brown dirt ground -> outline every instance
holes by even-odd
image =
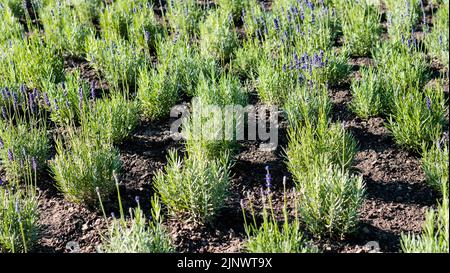
[[[360,211],[360,223],[355,233],[342,240],[323,240],[314,242],[325,252],[366,252],[371,250],[365,245],[371,241],[377,241],[382,252],[398,252],[400,235],[404,232],[420,232],[426,211],[434,206],[439,195],[426,185],[419,156],[404,150],[396,146],[384,125],[385,119],[378,117],[365,121],[358,118],[348,110],[347,105],[351,99],[348,82],[332,89],[330,94],[334,105],[333,120],[344,123],[347,129],[352,132],[359,143],[359,147],[354,166],[354,171],[363,174],[368,194]],[[240,201],[250,194],[254,195],[258,201],[260,189],[264,184],[265,166],[269,164],[274,181],[275,208],[279,209],[283,192],[282,181],[283,176],[288,175],[287,189],[291,193],[293,185],[289,178],[282,149],[286,144],[286,136],[284,132],[286,124],[282,123],[280,130],[280,146],[275,152],[264,152],[258,149],[260,143],[256,141],[243,142],[236,156],[230,195],[225,207],[220,212],[215,223],[210,226],[199,226],[176,219],[168,218],[165,223],[179,252],[238,252],[243,250],[243,243],[246,238]],[[78,252],[95,252],[106,224],[98,208],[91,208],[67,202],[54,186],[54,182],[46,175],[40,185],[39,212],[40,216],[39,223],[41,227],[40,238],[34,249],[35,252],[72,252],[70,241],[79,244]],[[153,194],[152,183],[153,172],[164,166],[168,149],[174,148],[183,150],[183,143],[172,140],[169,130],[170,120],[164,120],[156,124],[152,124],[142,121],[131,137],[119,147],[123,164],[120,188],[125,208],[135,206],[134,196],[140,196],[142,201],[148,199]],[[69,60],[65,61],[68,70],[78,66],[86,78],[98,80],[97,88],[107,88],[107,84],[102,81],[84,60]],[[363,65],[370,65],[372,61],[368,58],[353,58],[350,63],[356,68],[351,77],[358,77],[357,69]],[[117,197],[112,195],[105,205],[107,213],[117,212]],[[149,202],[141,201],[144,211],[149,211]],[[263,1],[268,9],[271,1]],[[448,95],[448,83],[445,91]]]

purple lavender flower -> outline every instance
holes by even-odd
[[[35,108],[34,102],[34,98],[33,93],[29,93],[28,95],[28,99],[29,107],[32,112],[34,112]]]
[[[92,100],[95,100],[96,96],[95,89],[95,81],[92,81],[90,87],[90,95]]]
[[[44,93],[43,96],[45,105],[48,107],[52,106],[51,105],[49,98],[47,93]]]
[[[21,94],[24,95],[26,91],[25,85],[23,84],[21,84],[20,89]]]
[[[280,30],[279,29],[279,22],[278,18],[275,18],[274,21],[274,26],[276,31]]]
[[[298,60],[298,56],[295,52],[293,58],[294,56],[295,67],[296,65],[297,69],[300,63],[299,58]]]
[[[431,111],[431,101],[429,97],[427,95],[426,97],[426,105],[429,111],[430,109]]]
[[[269,166],[266,166],[265,169],[267,172],[265,178],[266,186],[268,189],[269,191],[272,186],[271,181],[272,183],[272,178],[270,174],[270,170]]]
[[[18,96],[16,92],[14,92],[12,93],[13,101],[13,107],[16,109],[18,106]]]
[[[35,171],[36,173],[37,169],[37,162],[35,157],[32,157],[31,159],[31,163],[33,171]]]
[[[2,110],[2,115],[4,120],[7,120],[8,117],[7,116],[6,109],[3,105]]]
[[[0,149],[3,149],[4,147],[4,143],[1,137],[0,138]]]
[[[3,181],[0,177],[0,188],[3,184]]]
[[[140,200],[139,196],[135,196],[135,200],[138,206],[139,205],[141,204],[139,202]]]
[[[12,151],[9,147],[7,152],[8,158],[9,161],[14,161],[14,156]]]
[[[55,97],[54,102],[54,107],[57,112],[59,110],[58,101]]]

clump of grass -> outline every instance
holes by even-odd
[[[154,197],[151,201],[152,204],[151,219],[147,220],[139,204],[139,200],[137,198],[138,207],[129,211],[130,215],[130,220],[126,219],[122,214],[119,219],[114,218],[109,225],[107,233],[102,238],[101,252],[110,253],[166,253],[173,252],[174,250],[171,244],[169,236],[162,226],[162,222],[161,207],[158,198]]]
[[[234,51],[238,44],[238,38],[236,32],[235,32],[231,14],[218,9],[210,12],[204,21],[200,25],[200,37],[199,46],[202,54],[210,56],[215,59],[222,62],[230,59]]]
[[[179,159],[178,155],[176,151],[170,151],[168,157],[168,162],[165,168],[156,172],[153,181],[156,192],[160,195],[162,201],[167,207],[169,212],[178,217],[187,219],[201,223],[211,223],[217,214],[218,210],[224,206],[225,199],[228,195],[228,188],[230,176],[230,164],[228,155],[224,155],[215,159],[209,159],[199,148],[196,152],[191,149],[185,157],[183,161]]]
[[[383,103],[389,99],[383,97],[384,95],[384,88],[383,79],[378,71],[371,66],[366,68],[365,67],[360,70],[360,74],[361,78],[357,80],[353,80],[351,87],[352,100],[350,105],[350,109],[359,117],[363,119],[367,119],[371,117],[376,116],[382,113],[384,109]]]
[[[23,190],[8,188],[4,184],[3,186],[0,178],[0,252],[3,253],[21,253],[19,252],[28,253],[36,241],[37,238],[38,226],[37,222],[38,218],[37,206],[38,208],[37,195],[31,190]]]
[[[242,208],[244,216],[245,230],[248,238],[245,247],[246,251],[253,253],[305,253],[318,252],[318,249],[308,244],[301,230],[301,224],[298,213],[297,204],[298,200],[294,198],[294,211],[295,215],[293,220],[289,220],[290,217],[287,205],[288,204],[284,180],[283,184],[284,188],[283,219],[283,224],[280,225],[273,207],[273,194],[269,191],[267,194],[262,190],[262,203],[263,207],[262,214],[262,223],[258,226],[252,201],[249,196],[250,208],[253,222],[248,223],[245,213],[245,209],[242,203]]]
[[[358,220],[358,211],[362,204],[364,193],[364,185],[362,177],[350,174],[340,166],[331,164],[327,162],[322,164],[311,165],[308,171],[304,173],[301,177],[296,176],[295,180],[297,189],[300,194],[299,199],[299,213],[309,231],[317,237],[328,236],[332,237],[337,236],[341,238],[354,231]]]
[[[381,27],[380,22],[381,18],[381,14],[379,7],[366,1],[342,0],[338,1],[337,10],[340,16],[342,23],[342,33],[343,31],[346,46],[349,48],[352,55],[361,56],[368,56],[375,44],[379,42],[381,31]]]
[[[56,138],[56,157],[50,162],[50,167],[58,188],[65,196],[69,200],[78,203],[84,203],[91,204],[97,200],[96,188],[99,188],[104,196],[108,196],[113,191],[115,183],[114,182],[113,173],[119,171],[121,167],[121,163],[118,151],[114,148],[110,142],[106,142],[100,137],[96,138],[90,137],[87,132],[82,132],[77,134],[71,130],[65,138]]]
[[[8,179],[13,180],[17,180],[23,178],[27,174],[27,170],[32,167],[37,171],[43,170],[47,166],[46,162],[49,157],[50,150],[50,146],[45,125],[43,124],[33,122],[29,123],[22,123],[16,124],[0,122],[0,158]]]
[[[427,213],[422,234],[418,235],[410,234],[402,234],[401,243],[402,251],[406,253],[449,253],[449,218],[448,195],[448,190],[444,190],[445,194],[441,204],[438,206],[437,210],[431,210]]]
[[[134,100],[128,100],[127,97],[119,92],[114,91],[109,98],[97,100],[90,111],[86,111],[86,116],[82,123],[86,131],[89,131],[92,137],[97,137],[105,139],[105,141],[115,143],[113,144],[118,144],[125,140],[135,128],[139,121],[139,108],[137,102]]]
[[[428,184],[435,190],[440,192],[444,189],[445,183],[448,183],[449,177],[449,153],[447,141],[443,138],[444,139],[436,141],[429,149],[424,149],[422,156],[422,166],[425,173]]]
[[[407,94],[398,94],[395,96],[392,114],[389,118],[387,126],[394,138],[397,144],[404,147],[415,151],[420,152],[424,144],[427,148],[435,140],[439,138],[442,133],[445,116],[445,102],[443,88],[438,84],[435,86],[427,86],[423,92],[416,90],[411,91]]]

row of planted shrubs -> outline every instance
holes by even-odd
[[[288,0],[276,1],[271,12],[265,12],[256,1],[220,1],[217,9],[206,10],[192,1],[173,1],[167,5],[167,22],[158,22],[148,1],[137,0],[129,2],[117,1],[109,5],[93,1],[79,1],[70,4],[64,3],[32,1],[44,27],[44,38],[34,33],[29,11],[12,1],[2,7],[2,40],[11,41],[0,61],[4,66],[0,75],[7,86],[0,99],[2,110],[0,154],[8,179],[7,187],[3,186],[5,204],[20,203],[15,195],[26,195],[23,207],[30,206],[30,210],[10,209],[11,215],[27,221],[10,222],[3,239],[14,243],[0,245],[7,251],[27,251],[36,219],[35,195],[29,190],[23,191],[16,186],[20,180],[37,182],[38,173],[45,169],[50,150],[48,118],[56,125],[55,143],[56,155],[48,164],[58,187],[70,201],[94,204],[118,190],[118,174],[121,166],[118,150],[113,146],[124,140],[138,123],[139,114],[150,121],[164,117],[181,93],[199,98],[198,104],[192,104],[193,120],[202,110],[202,105],[213,104],[223,107],[230,104],[246,105],[248,95],[238,77],[251,82],[263,102],[282,106],[289,122],[289,142],[286,148],[287,164],[295,183],[293,220],[284,201],[284,224],[280,227],[271,207],[272,193],[266,189],[262,192],[264,206],[263,223],[245,222],[249,238],[247,251],[288,252],[318,251],[307,241],[315,237],[343,237],[355,229],[364,192],[364,185],[360,177],[350,173],[357,145],[344,126],[330,120],[331,104],[328,97],[328,87],[349,74],[348,56],[373,54],[377,66],[362,71],[362,76],[370,79],[352,84],[353,100],[351,108],[363,118],[380,114],[389,115],[388,125],[398,143],[413,149],[424,146],[429,147],[442,130],[444,102],[441,93],[432,89],[426,97],[420,92],[426,80],[426,63],[419,47],[404,25],[419,19],[401,21],[394,2],[390,3],[390,40],[379,44],[380,30],[380,7],[357,1],[335,1],[325,4]],[[175,150],[169,153],[167,167],[155,174],[153,181],[155,190],[171,215],[206,224],[214,222],[228,195],[235,141],[209,141],[197,135],[188,125],[184,131],[192,137],[186,141],[186,153],[181,157]],[[153,217],[148,226],[140,206],[130,212],[130,226],[122,209],[119,218],[113,217],[112,224],[104,239],[104,252],[164,252],[173,250],[161,224],[161,212],[158,199],[153,199]],[[62,56],[67,54],[86,59],[110,84],[109,93],[97,88],[97,83],[84,82],[79,71],[62,72]],[[232,23],[240,20],[244,23],[245,35],[241,48]],[[344,35],[344,48],[340,51],[334,48],[336,35],[341,29]],[[26,17],[32,35],[22,38],[24,29],[17,19]],[[428,163],[428,176],[441,176],[438,164]],[[432,56],[440,57],[440,48],[430,41],[429,48]],[[102,30],[98,34],[93,22],[97,19]],[[414,9],[413,17],[421,11],[412,0]],[[424,162],[432,162],[425,155]],[[386,73],[389,69],[399,73]],[[440,162],[449,164],[441,157]]]
[[[351,85],[351,90],[353,98],[349,108],[359,117],[363,119],[379,116],[386,118],[386,126],[397,144],[403,148],[418,153],[422,158],[422,166],[426,176],[426,180],[432,189],[441,194],[439,204],[436,210],[432,209],[427,213],[423,228],[423,234],[419,235],[409,234],[403,234],[401,244],[403,252],[448,252],[449,245],[448,230],[449,223],[448,216],[448,133],[443,133],[448,125],[447,106],[447,100],[444,94],[444,87],[448,80],[448,1],[440,1],[438,10],[434,13],[431,30],[428,22],[423,1],[386,1],[389,39],[380,43],[375,43],[370,51],[375,64],[360,68],[360,79],[354,79]],[[431,76],[431,62],[427,57],[426,52],[435,61],[441,64],[443,68],[440,77],[430,82]],[[414,31],[420,22],[425,36],[419,39]]]

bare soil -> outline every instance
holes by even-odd
[[[367,191],[366,198],[360,212],[360,223],[355,232],[342,240],[334,239],[314,241],[324,252],[369,252],[374,250],[366,244],[375,240],[381,252],[400,252],[400,233],[420,232],[426,211],[434,206],[439,195],[426,184],[419,156],[396,146],[385,125],[386,120],[381,117],[372,118],[366,121],[360,119],[350,112],[347,107],[351,99],[348,82],[354,77],[358,77],[358,70],[360,66],[373,64],[371,58],[354,58],[349,61],[354,67],[354,72],[346,82],[332,89],[330,93],[333,103],[333,119],[338,122],[343,122],[359,143],[359,148],[354,165],[354,171],[363,175]],[[283,149],[286,145],[285,123],[281,123],[279,146],[276,151],[266,152],[259,149],[260,141],[243,141],[236,156],[229,198],[213,224],[209,226],[200,226],[166,216],[165,224],[179,252],[243,252],[243,243],[246,237],[243,225],[243,215],[240,203],[249,193],[257,198],[264,183],[265,165],[270,166],[274,182],[275,208],[280,209],[283,192],[282,180],[284,176],[288,176],[287,191],[294,189],[286,167]],[[41,177],[39,205],[39,223],[41,227],[40,238],[34,249],[35,252],[96,252],[106,223],[99,209],[71,203],[65,200],[55,187],[48,174]],[[142,121],[131,137],[119,146],[123,167],[121,174],[121,194],[125,208],[135,207],[135,196],[141,196],[141,205],[148,214],[150,209],[148,200],[153,193],[152,183],[153,173],[164,166],[169,149],[183,150],[183,143],[172,139],[169,131],[170,119],[165,119],[156,124]],[[107,89],[107,85],[93,70],[85,60],[66,59],[66,69],[80,68],[83,76],[90,80],[97,79],[97,89]],[[117,212],[117,198],[114,194],[105,204],[107,213]],[[271,1],[263,1],[265,7],[269,9]],[[442,69],[436,64],[433,71]],[[448,83],[446,89],[448,95]]]

